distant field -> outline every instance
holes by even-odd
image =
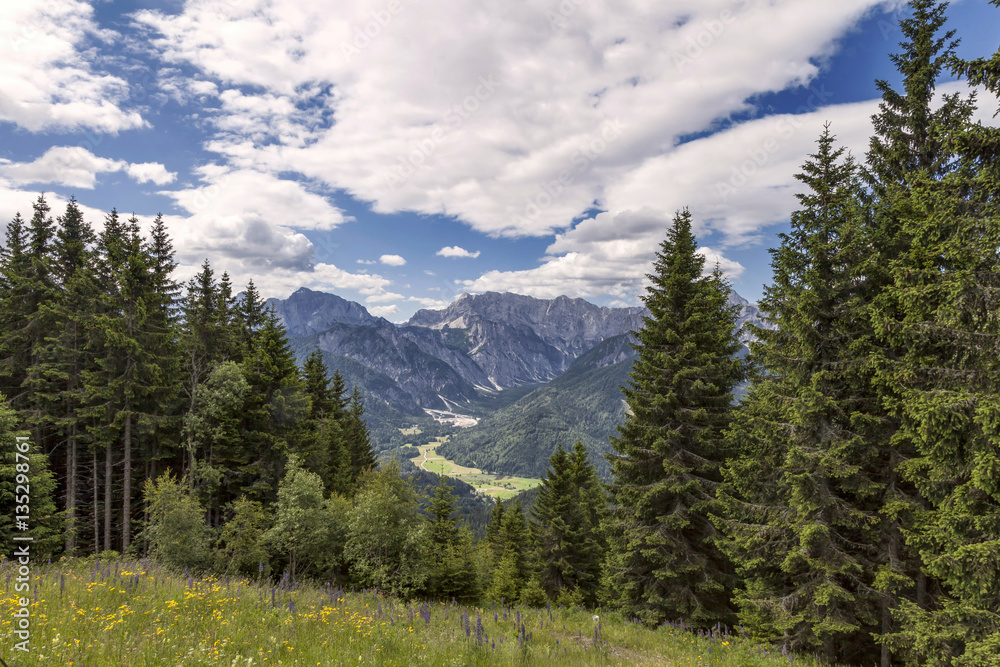
[[[701,636],[668,626],[652,629],[625,620],[620,614],[601,612],[599,620],[592,612],[525,607],[505,608],[487,603],[478,608],[436,602],[402,601],[380,595],[301,585],[293,590],[245,580],[185,577],[150,562],[70,559],[52,564],[32,564],[31,641],[28,653],[13,650],[12,618],[18,603],[13,587],[18,563],[0,559],[0,586],[6,578],[5,596],[0,597],[0,617],[6,638],[2,653],[11,667],[69,665],[77,667],[308,666],[511,666],[519,665],[604,666],[620,665],[786,667],[791,663],[771,646],[761,646],[728,633]],[[815,667],[818,663],[805,656],[795,656],[796,667]]]
[[[448,439],[447,435],[431,443],[419,446],[421,455],[410,459],[416,466],[437,474],[455,477],[473,486],[480,493],[505,500],[541,484],[539,479],[487,474],[478,469],[461,466],[437,454],[436,448]],[[409,436],[416,433],[404,433]]]

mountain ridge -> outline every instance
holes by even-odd
[[[333,294],[300,288],[285,299],[268,299],[266,303],[273,308],[289,332],[289,338],[300,361],[314,349],[322,350],[331,368],[340,368],[350,382],[358,383],[369,400],[378,400],[401,413],[416,416],[429,414],[431,410],[454,410],[465,404],[471,412],[503,390],[551,382],[567,371],[578,359],[609,338],[630,334],[643,326],[645,307],[614,308],[564,296],[548,300],[512,293],[464,294],[445,308],[418,310],[408,321],[396,324],[370,314],[364,306]],[[740,322],[764,323],[755,305],[732,291],[729,301],[740,308]],[[740,336],[747,343],[747,333]]]

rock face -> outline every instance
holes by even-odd
[[[389,324],[386,320],[373,316],[361,305],[332,294],[310,290],[303,287],[294,292],[288,299],[282,300],[273,298],[266,300],[266,306],[274,308],[292,337],[320,333],[329,329],[335,324],[366,325],[381,323]]]
[[[745,345],[754,340],[754,337],[746,330],[745,324],[752,324],[762,328],[773,328],[766,320],[757,306],[742,297],[732,290],[729,296],[729,304],[734,305],[739,307],[737,322],[740,328],[738,335]]]
[[[606,338],[629,332],[641,327],[643,308],[602,308],[583,300],[561,296],[551,300],[543,300],[517,294],[488,292],[480,295],[464,295],[444,310],[420,310],[410,319],[406,326],[428,328],[436,330],[462,329],[468,332],[470,347],[467,353],[488,376],[490,386],[497,389],[550,380],[565,371],[574,360]]]
[[[288,329],[291,341],[300,359],[317,348],[323,351],[329,365],[340,369],[369,394],[406,413],[416,414],[428,409],[453,409],[455,405],[475,401],[482,393],[550,381],[564,373],[578,358],[610,339],[638,330],[643,324],[644,308],[608,308],[564,296],[548,300],[507,293],[488,292],[480,295],[463,295],[444,310],[420,310],[401,327],[372,315],[361,305],[333,295],[301,288],[285,300],[269,299],[267,303],[273,307]],[[741,308],[740,321],[762,322],[755,306],[733,292],[729,301]],[[621,361],[623,352],[618,351],[603,361],[609,364]]]

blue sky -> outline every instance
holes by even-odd
[[[343,0],[333,10],[300,0],[22,0],[0,16],[0,218],[4,223],[44,191],[56,212],[74,195],[95,227],[113,206],[146,222],[162,211],[173,235],[184,279],[207,257],[240,286],[252,277],[266,296],[284,297],[300,286],[335,292],[395,321],[405,320],[419,307],[442,307],[464,292],[511,291],[545,297],[568,294],[606,305],[636,305],[652,256],[675,210],[690,206],[705,255],[726,270],[739,294],[756,300],[770,275],[768,250],[794,210],[795,174],[826,121],[855,155],[863,155],[877,103],[874,79],[898,80],[887,55],[897,45],[904,4],[874,0],[683,0],[599,2],[595,0],[454,0],[432,4],[400,0]],[[965,57],[993,54],[1000,40],[1000,11],[983,0],[961,0],[948,9]],[[996,99],[981,97],[980,119],[995,124]],[[942,90],[961,90],[964,84],[945,80]]]

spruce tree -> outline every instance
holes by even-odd
[[[494,531],[494,556],[491,563],[492,580],[485,596],[490,600],[512,604],[521,601],[522,593],[534,574],[531,568],[535,548],[532,531],[526,518],[520,502],[515,502],[512,507],[496,512],[495,516],[502,517]]]
[[[56,481],[50,467],[48,458],[20,427],[22,420],[9,405],[4,396],[0,393],[0,506],[5,510],[0,516],[0,538],[9,545],[7,553],[20,543],[14,541],[15,536],[30,536],[33,541],[30,546],[33,558],[52,554],[57,551],[63,536],[63,518],[56,506]],[[27,516],[28,530],[21,529],[16,522],[18,516]],[[24,494],[24,488],[30,489],[28,494]]]
[[[862,275],[869,295],[866,316],[872,324],[869,359],[872,378],[883,413],[884,433],[877,439],[884,473],[879,525],[880,569],[875,585],[881,593],[881,634],[888,635],[894,631],[893,613],[908,600],[924,610],[932,605],[940,586],[928,573],[907,537],[933,501],[910,470],[920,455],[918,441],[907,424],[911,388],[917,388],[923,380],[915,369],[938,354],[926,337],[910,335],[925,325],[917,324],[940,297],[927,279],[948,281],[946,266],[937,278],[927,271],[937,260],[930,252],[940,231],[924,226],[920,190],[941,187],[966,187],[960,183],[969,166],[957,151],[974,108],[972,101],[957,94],[935,100],[936,84],[955,57],[954,31],[943,32],[947,3],[931,0],[910,0],[911,16],[899,22],[905,39],[893,60],[903,77],[903,92],[897,92],[884,82],[878,83],[883,99],[879,112],[873,119],[875,131],[867,158],[866,173],[871,193],[871,217],[866,242],[871,251]],[[883,646],[882,665],[892,662],[889,646]]]
[[[427,591],[430,596],[444,600],[455,599],[465,601],[473,600],[477,595],[478,589],[471,534],[467,527],[459,526],[455,518],[455,496],[445,477],[441,477],[429,504],[429,533],[427,565],[431,572],[427,585]]]
[[[33,205],[33,214],[28,226],[27,262],[25,266],[24,287],[24,316],[27,351],[26,377],[20,394],[14,396],[14,406],[18,408],[31,426],[36,443],[48,455],[54,448],[51,425],[46,417],[46,397],[50,395],[53,389],[50,378],[46,376],[45,352],[47,345],[46,339],[56,326],[54,307],[59,294],[54,273],[55,255],[55,224],[44,196],[40,196]]]
[[[359,388],[355,386],[343,420],[343,429],[345,445],[350,455],[352,479],[358,479],[365,470],[374,469],[377,465],[377,459],[373,450],[370,435],[364,417],[364,407]]]
[[[56,254],[53,273],[60,288],[52,305],[53,315],[62,325],[48,334],[42,358],[43,374],[47,381],[47,390],[44,396],[48,418],[58,432],[58,446],[65,450],[65,465],[66,551],[71,554],[76,547],[78,530],[76,513],[79,497],[80,467],[79,456],[87,425],[79,413],[85,401],[84,372],[95,364],[87,345],[87,338],[99,296],[95,276],[93,247],[96,237],[84,219],[75,201],[71,199],[64,215],[59,218],[56,234]]]
[[[110,548],[112,531],[111,526],[112,469],[113,453],[120,448],[122,469],[121,506],[121,550],[130,548],[132,533],[133,493],[132,480],[135,464],[135,442],[157,419],[160,409],[158,402],[166,378],[159,357],[166,332],[158,331],[151,320],[159,296],[152,293],[150,258],[145,251],[138,220],[133,216],[122,226],[113,211],[99,240],[103,305],[93,320],[93,338],[100,350],[96,371],[90,373],[87,389],[88,401],[95,409],[99,424],[96,429],[99,438],[105,445],[105,549]]]
[[[734,309],[728,305],[728,286],[718,271],[703,276],[704,257],[698,254],[689,211],[679,212],[658,251],[644,301],[650,312],[634,346],[636,353],[628,387],[623,389],[630,413],[611,442],[614,451],[608,455],[615,479],[610,488],[614,508],[608,524],[610,581],[626,611],[653,626],[672,619],[703,627],[732,620],[729,596],[733,583],[732,571],[716,545],[719,535],[711,519],[719,506],[714,494],[721,479],[719,470],[726,453],[723,431],[730,420],[734,386],[744,377],[743,363],[735,357],[740,345],[736,338]]]
[[[162,216],[158,214],[154,220],[149,237],[144,247],[150,269],[147,307],[150,311],[147,321],[150,335],[159,349],[158,362],[161,378],[158,392],[152,398],[159,407],[157,419],[149,422],[150,433],[144,439],[144,456],[146,460],[146,479],[159,477],[159,465],[164,459],[170,461],[183,452],[179,448],[181,441],[182,416],[185,405],[182,386],[184,379],[180,329],[181,287],[173,276],[177,266],[174,248]]]
[[[6,227],[5,242],[0,259],[0,392],[7,396],[15,406],[23,405],[21,396],[27,373],[29,352],[27,320],[29,300],[27,277],[27,266],[30,261],[28,253],[29,236],[21,215],[17,213]]]
[[[773,253],[774,284],[766,289],[760,307],[775,329],[757,329],[753,360],[762,368],[757,382],[765,386],[752,393],[746,411],[755,421],[741,421],[742,456],[731,464],[734,492],[751,491],[734,504],[731,551],[748,578],[740,598],[745,620],[763,621],[785,643],[798,650],[823,650],[828,661],[854,661],[878,651],[870,636],[879,630],[880,594],[874,589],[879,533],[874,531],[883,489],[884,462],[878,456],[877,440],[882,422],[876,395],[864,373],[864,352],[857,343],[870,337],[870,327],[863,316],[865,289],[859,278],[868,251],[863,233],[866,220],[860,180],[853,160],[845,157],[827,126],[818,143],[818,149],[796,177],[807,188],[798,197],[801,208],[792,215],[790,233],[780,235],[782,245]],[[784,507],[765,512],[769,526],[762,532],[754,521],[766,501]],[[768,467],[776,464],[775,489],[761,489],[758,482],[769,477]],[[780,576],[775,572],[773,559],[780,559]],[[764,548],[769,559],[758,557]]]
[[[276,491],[280,467],[292,445],[289,440],[297,435],[296,429],[299,421],[308,417],[309,403],[296,366],[284,327],[272,309],[266,309],[261,327],[254,332],[242,363],[243,373],[252,389],[245,404],[243,437],[245,463],[240,467],[245,482],[251,486],[242,490],[250,497],[262,497],[271,498]]]
[[[342,408],[334,397],[330,379],[320,351],[316,350],[308,356],[302,370],[304,389],[310,400],[310,412],[309,417],[298,440],[299,444],[297,448],[303,458],[303,465],[319,475],[329,491],[343,495],[349,495],[352,487],[351,457],[345,443]]]
[[[913,456],[900,465],[901,476],[919,490],[923,501],[906,536],[908,545],[919,554],[924,576],[937,587],[928,586],[926,597],[903,598],[893,613],[897,626],[886,642],[916,665],[992,665],[1000,651],[1000,577],[995,566],[1000,558],[1000,427],[1000,382],[1000,326],[995,315],[1000,309],[1000,216],[996,205],[1000,191],[1000,132],[970,122],[968,109],[956,117],[965,124],[956,128],[955,117],[934,117],[933,133],[947,142],[947,169],[917,168],[908,174],[907,187],[882,203],[893,210],[907,245],[888,267],[889,282],[882,304],[892,304],[880,312],[886,347],[903,352],[883,359],[882,370],[891,407],[900,424],[898,439],[913,446]],[[1000,90],[1000,52],[990,57],[964,63],[952,57],[952,68],[996,93]]]
[[[335,369],[332,376],[330,384],[330,397],[331,399],[330,412],[331,417],[336,421],[342,423],[347,413],[349,402],[347,395],[346,381],[339,369]]]
[[[606,503],[601,483],[582,443],[577,442],[572,452],[568,453],[559,445],[549,461],[549,468],[543,478],[532,512],[537,525],[540,567],[540,584],[550,599],[566,604],[581,603],[592,606],[596,602],[604,553],[600,531]]]

